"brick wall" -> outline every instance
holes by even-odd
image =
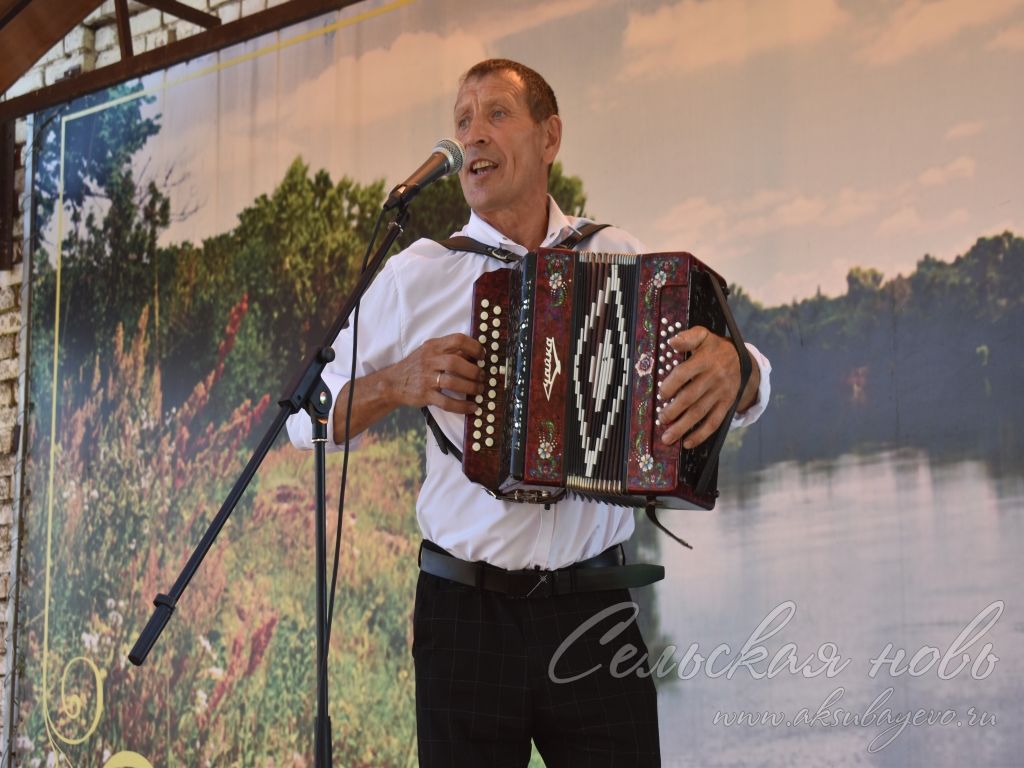
[[[23,358],[21,333],[24,322],[22,310],[24,213],[26,205],[25,164],[28,121],[18,120],[15,127],[15,140],[17,149],[15,179],[15,197],[18,208],[13,227],[14,251],[14,267],[0,272],[0,676],[0,745],[6,747],[10,705],[12,698],[14,660],[13,645],[19,532],[21,487],[18,448],[18,435],[23,419],[22,411],[25,362]],[[42,78],[40,70],[32,79]]]
[[[23,258],[24,216],[30,192],[25,186],[26,162],[30,152],[29,120],[20,118],[15,125],[16,161],[15,188],[18,210],[14,231],[15,266],[9,271],[0,271],[0,763],[5,764],[10,750],[8,728],[12,698],[14,659],[13,645],[20,514],[21,485],[16,442],[23,417],[24,380],[25,362],[22,357],[23,342],[21,333],[25,320],[23,309]],[[97,69],[121,60],[113,0],[107,0],[47,53],[0,98],[4,101],[45,87],[76,73]],[[134,2],[129,2],[134,53],[138,54],[201,32],[201,27]],[[287,0],[183,0],[186,4],[219,16],[224,24],[280,4]]]

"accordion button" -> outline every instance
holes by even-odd
[[[487,320],[489,316],[487,312],[482,310],[479,316],[481,320]]]
[[[474,399],[478,404],[483,402],[483,396],[481,395],[476,395]]]
[[[492,354],[490,357],[490,362],[493,364],[497,364],[499,359],[497,354]]]
[[[486,308],[490,306],[490,304],[489,300],[485,298],[486,299],[482,299],[480,303],[481,307]]]
[[[475,416],[481,416],[483,413],[483,408],[479,407],[478,407],[474,413]]]
[[[495,421],[495,417],[493,413],[489,413],[486,418],[489,423],[493,423]]]
[[[497,341],[493,341],[491,345],[492,350],[496,351],[499,349],[499,345]]]
[[[661,320],[661,324],[665,325],[666,324],[668,323],[668,319],[664,317],[662,317]]]
[[[499,331],[497,330],[493,330],[491,335],[493,339],[498,339],[500,335]]]
[[[500,322],[499,318],[496,317],[492,319],[492,324],[495,328],[500,327]]]
[[[502,312],[502,308],[499,306],[495,306],[493,310],[494,314],[499,316]]]
[[[493,438],[488,437],[485,441],[485,445],[488,447],[492,447],[494,443],[494,442]]]
[[[493,435],[494,433],[494,427],[490,425],[486,426],[486,431],[488,435]]]
[[[473,450],[478,452],[481,448],[481,446],[479,442],[474,442],[472,446]]]
[[[479,440],[481,437],[481,432],[480,430],[476,430],[473,432],[473,436],[474,440]]]
[[[478,341],[482,344],[486,343],[487,339],[486,335],[484,334],[480,334],[482,335],[478,336]]]
[[[482,359],[477,362],[478,367],[483,368],[485,367],[485,361]]]
[[[497,385],[497,379],[493,377],[489,379],[489,386],[494,387],[498,386]]]
[[[492,401],[487,403],[487,410],[491,411],[495,410],[495,403]]]
[[[488,391],[488,396],[492,401],[496,396],[496,390],[492,389]],[[491,386],[494,386],[493,382]]]
[[[486,322],[481,322],[479,325],[479,330],[484,332],[487,330],[488,326]]]

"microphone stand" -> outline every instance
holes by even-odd
[[[396,239],[401,234],[408,219],[407,204],[403,201],[394,220],[388,226],[384,241],[374,253],[342,307],[323,344],[313,352],[279,401],[279,412],[261,440],[169,592],[154,597],[155,610],[129,654],[129,660],[136,666],[142,665],[171,617],[179,600],[211,548],[217,536],[256,473],[290,415],[305,409],[312,420],[315,457],[316,512],[316,627],[317,711],[315,723],[315,768],[329,768],[332,764],[332,738],[328,707],[327,638],[328,590],[326,575],[326,456],[327,422],[332,406],[332,395],[320,377],[326,365],[334,359],[333,342],[342,329],[347,327],[349,319]]]

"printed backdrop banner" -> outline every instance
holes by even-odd
[[[802,0],[471,2],[421,1],[363,3],[35,116],[28,482],[17,638],[17,766],[311,766],[314,676],[311,456],[279,442],[217,542],[145,667],[125,661],[155,594],[168,589],[267,425],[290,373],[322,336],[354,280],[384,192],[420,164],[437,138],[450,134],[458,76],[476,61],[495,55],[522,60],[548,76],[558,96],[566,131],[551,190],[564,209],[621,225],[656,250],[690,250],[729,278],[740,327],[773,361],[773,400],[761,423],[729,438],[714,512],[669,512],[662,518],[696,547],[684,552],[640,518],[632,556],[666,563],[667,580],[636,594],[658,684],[664,765],[1011,766],[1023,751],[1024,616],[1018,595],[1024,510],[1022,334],[1024,324],[1023,103],[1024,11],[1018,3],[902,2],[881,5]],[[417,415],[399,411],[352,457],[330,669],[336,765],[406,766],[416,764],[410,642],[418,537],[414,514],[425,436]],[[447,180],[418,197],[404,242],[452,233],[467,215],[456,181]],[[341,476],[336,455],[329,466],[332,490]]]

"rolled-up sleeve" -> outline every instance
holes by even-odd
[[[289,417],[286,424],[289,439],[296,448],[309,449],[313,447],[311,419],[305,411],[299,411]],[[341,390],[349,380],[350,370],[342,373],[336,364],[340,357],[338,350],[345,345],[339,340],[348,333],[344,330],[335,342],[336,358],[323,370],[322,379],[332,394],[332,403],[336,404]],[[343,447],[334,442],[334,407],[332,407],[328,419],[327,431],[328,439],[326,446],[328,451],[337,451]],[[350,438],[350,447],[355,448],[362,439],[361,435]],[[348,356],[344,358],[345,363],[351,365],[350,351]]]
[[[754,423],[766,409],[769,401],[771,390],[770,380],[771,368],[770,362],[753,344],[747,343],[745,345],[750,353],[752,360],[758,367],[760,371],[760,379],[757,399],[753,405],[745,411],[736,413],[733,417],[730,428],[737,428],[747,426]]]
[[[403,314],[399,305],[395,272],[389,260],[364,295],[360,304],[355,375],[357,379],[391,365],[403,359],[401,328]],[[324,368],[322,379],[332,394],[333,404],[327,426],[327,451],[341,451],[343,446],[334,442],[334,412],[341,391],[350,380],[352,370],[353,330],[351,325],[343,329],[334,342],[335,359]],[[309,449],[313,448],[311,419],[304,410],[288,417],[286,426],[290,442],[297,448]],[[356,448],[362,440],[363,434],[350,438],[350,448]]]

